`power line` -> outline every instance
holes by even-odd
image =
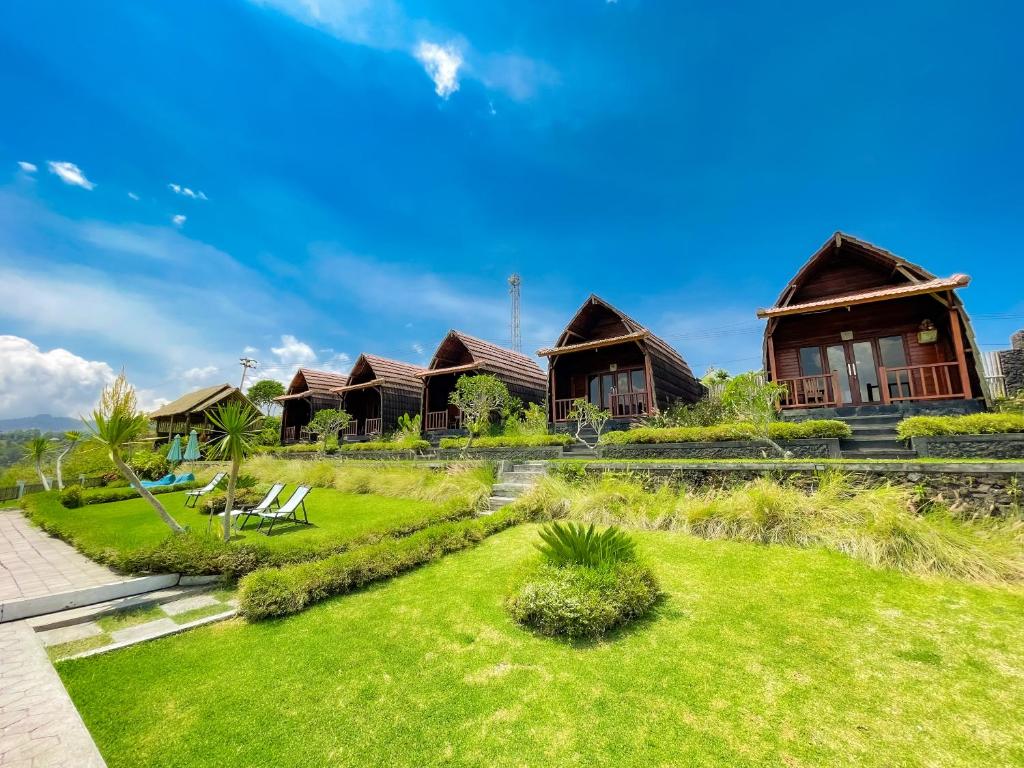
[[[520,302],[521,298],[521,279],[518,273],[514,273],[508,278],[509,290],[511,301],[510,336],[510,346],[513,351],[521,353],[522,349],[521,332]]]
[[[240,390],[244,391],[244,385],[247,373],[249,369],[255,369],[259,363],[254,359],[246,357],[241,357],[239,361],[243,369],[242,373],[241,382],[239,386]]]

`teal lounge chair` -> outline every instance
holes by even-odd
[[[159,479],[154,481],[141,481],[141,485],[147,488],[165,486],[169,486],[175,484],[176,478],[174,474],[170,473]]]

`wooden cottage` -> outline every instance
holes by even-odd
[[[942,279],[883,249],[838,231],[819,249],[788,284],[773,308],[758,310],[758,317],[768,320],[764,338],[765,367],[770,378],[787,386],[784,409],[963,400],[985,397],[982,357],[957,290],[968,285],[970,278],[960,273]]]
[[[255,408],[252,404],[238,388],[226,383],[200,389],[184,395],[150,413],[149,418],[154,421],[158,444],[169,441],[176,434],[186,434],[194,428],[204,440],[210,425],[208,418],[209,411],[223,404],[234,402],[242,402]]]
[[[634,420],[677,402],[692,403],[703,397],[704,387],[694,376],[686,361],[667,343],[634,320],[595,295],[591,295],[577,312],[559,337],[554,347],[538,350],[537,355],[549,358],[548,397],[551,420],[556,423],[567,421],[572,402],[581,398],[611,412],[613,420]]]
[[[344,434],[348,437],[366,436],[370,437],[394,430],[403,414],[415,415],[420,413],[424,381],[419,376],[425,369],[410,364],[368,354],[361,354],[351,370],[346,384],[333,390],[342,396],[342,406],[354,418]]]
[[[300,368],[293,377],[286,394],[275,399],[282,406],[281,429],[281,441],[283,445],[312,439],[307,427],[316,412],[326,408],[341,408],[341,396],[333,390],[346,384],[348,379],[344,375],[305,368]]]
[[[512,395],[518,397],[524,404],[544,402],[546,378],[537,363],[525,355],[506,349],[452,329],[438,347],[427,369],[418,374],[423,381],[422,408],[424,430],[430,432],[461,428],[461,415],[457,409],[449,404],[449,395],[454,391],[456,382],[463,375],[490,374],[502,381]]]

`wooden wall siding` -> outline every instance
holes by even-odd
[[[382,418],[382,431],[389,432],[397,428],[399,418],[405,414],[414,415],[420,413],[423,400],[423,380],[416,375],[425,369],[410,364],[364,353],[356,361],[349,377],[349,384],[358,384],[378,380],[382,381],[381,385],[363,390],[354,390],[345,394],[346,409],[360,422],[360,431],[364,428],[363,424],[366,418]]]
[[[585,396],[587,376],[608,371],[613,363],[620,368],[643,368],[645,363],[644,351],[635,341],[617,345],[561,355],[551,360],[551,367],[555,372],[555,399]]]
[[[834,296],[849,294],[880,287],[905,284],[908,280],[890,267],[886,268],[876,263],[863,260],[849,260],[844,256],[833,254],[822,259],[818,266],[809,273],[789,303],[797,304]]]

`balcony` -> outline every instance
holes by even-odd
[[[821,407],[837,407],[843,404],[837,373],[825,375],[810,376],[786,379],[779,379],[778,383],[786,387],[787,393],[783,395],[779,405],[783,409]]]
[[[888,382],[888,386],[882,388],[882,403],[906,402],[962,398],[966,397],[961,379],[959,362],[946,362],[936,364],[908,366],[879,369],[880,380]]]

